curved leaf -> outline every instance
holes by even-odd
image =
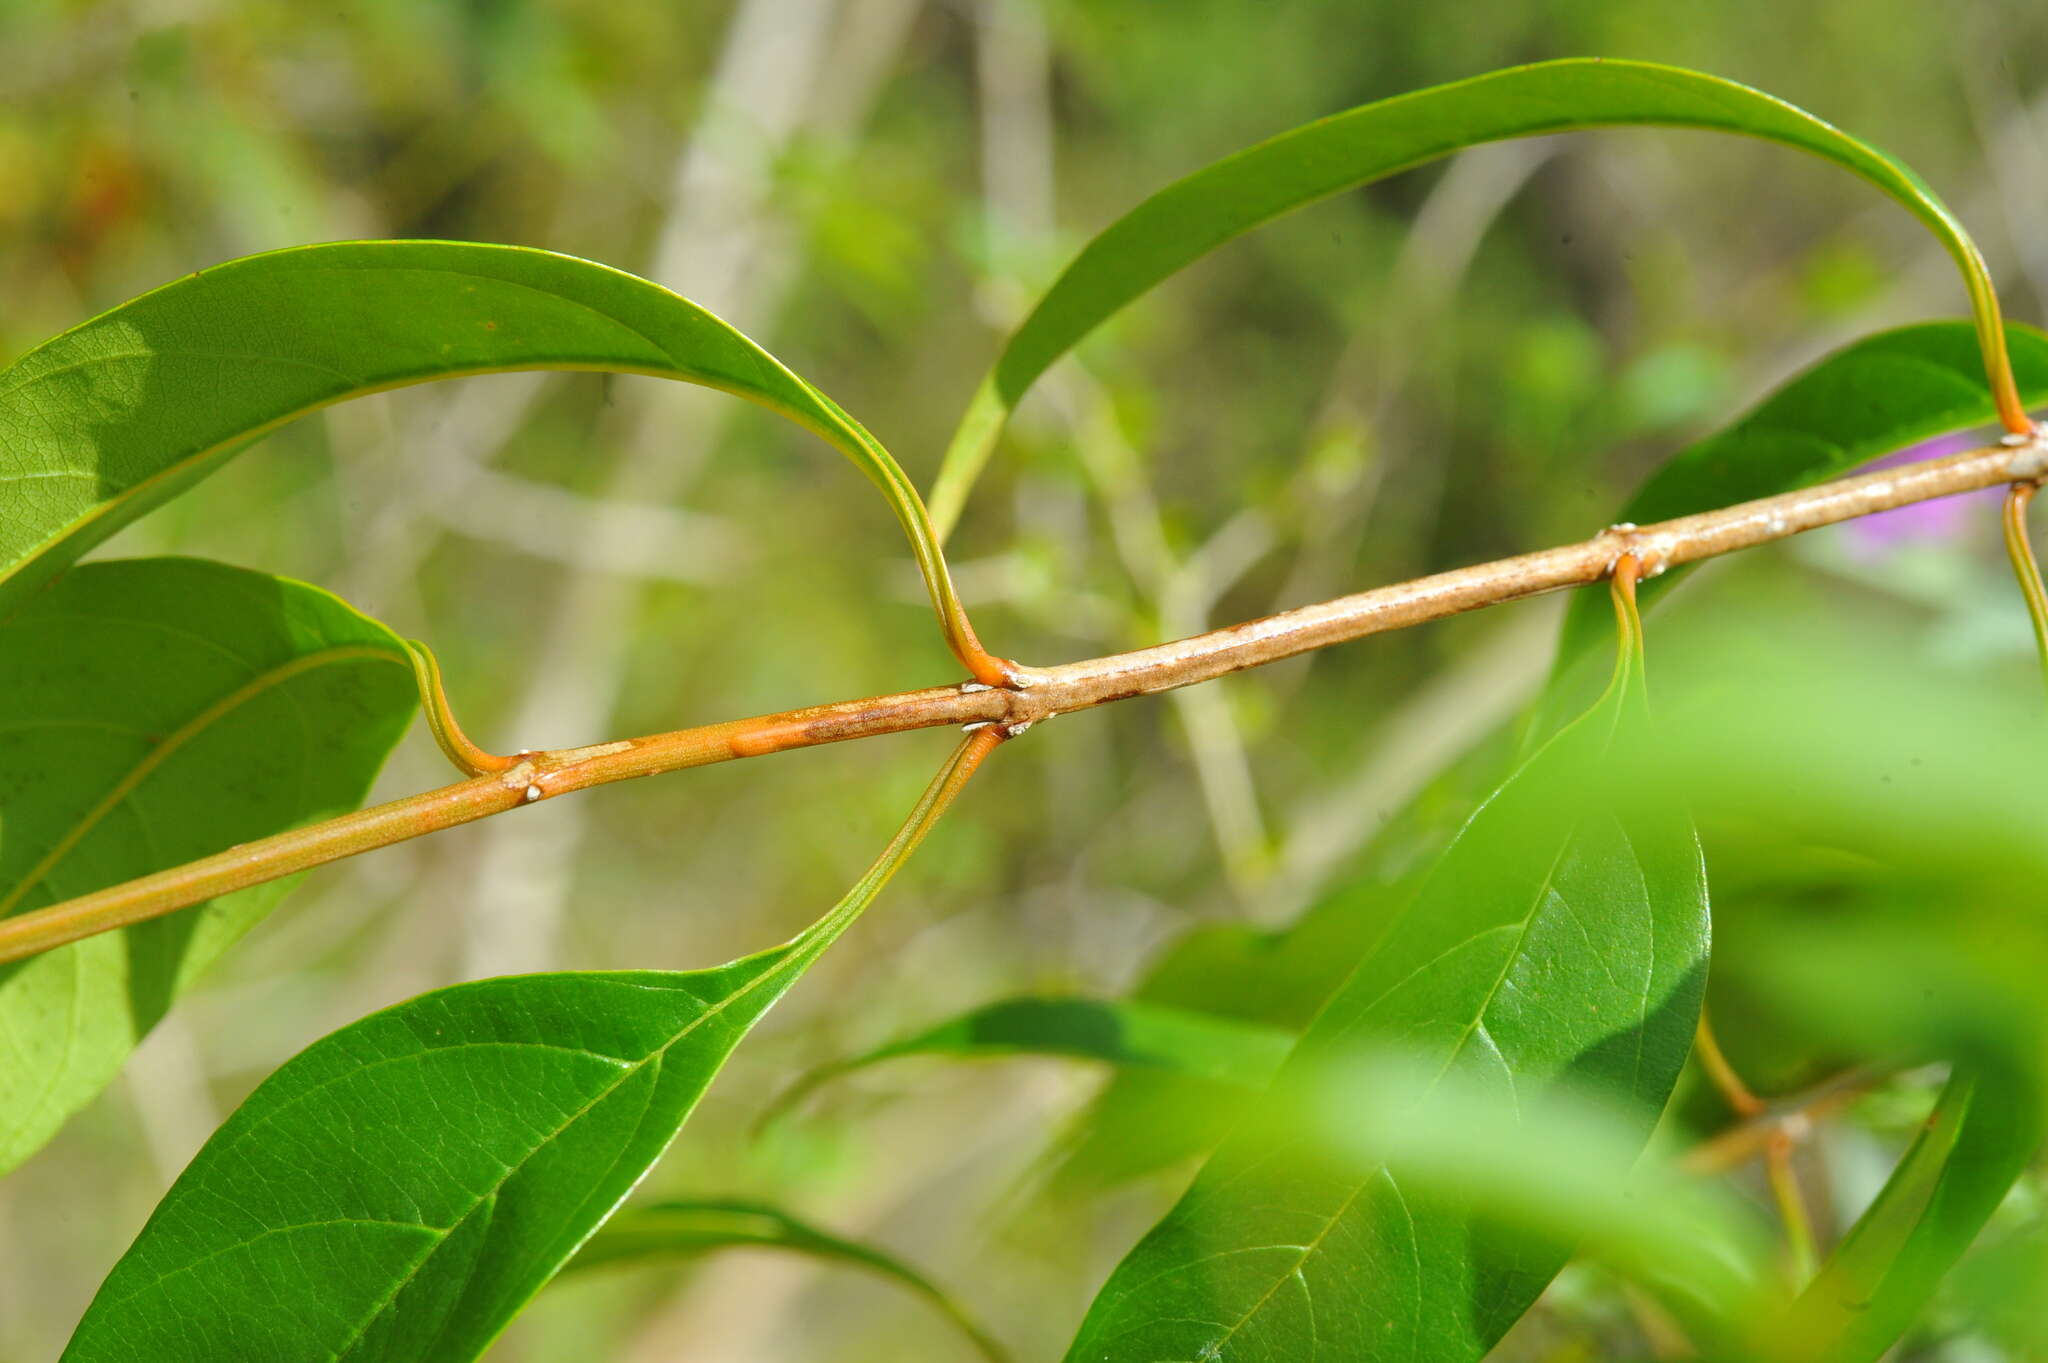
[[[2006,420],[2023,420],[2000,349],[1999,308],[1985,265],[1961,224],[1928,188],[1903,164],[1784,101],[1721,78],[1659,64],[1574,58],[1518,67],[1369,104],[1289,131],[1198,171],[1153,195],[1091,241],[1065,270],[1015,334],[969,404],[934,485],[932,509],[942,535],[949,531],[1010,413],[1040,375],[1103,321],[1174,273],[1234,237],[1305,205],[1483,142],[1597,126],[1650,125],[1713,129],[1775,141],[1821,156],[1877,186],[1913,213],[1938,237],[1964,274],[1983,358]]]
[[[605,370],[677,379],[737,394],[804,425],[847,455],[883,492],[909,539],[950,640],[965,662],[979,655],[916,490],[882,445],[838,406],[732,327],[695,304],[642,279],[580,259],[525,248],[438,241],[380,241],[306,246],[239,259],[190,275],[122,305],[40,346],[0,373],[0,587],[0,617],[30,590],[118,529],[203,478],[259,436],[313,409],[359,395],[441,378],[519,370]]]
[[[402,644],[381,626],[314,587],[218,564],[180,558],[95,563],[69,573],[0,627],[0,912],[21,912],[355,808],[410,719],[415,697]],[[290,880],[230,894],[177,915],[96,937],[0,971],[0,1171],[19,1164],[108,1082],[181,990],[284,895]]]
[[[829,1080],[889,1059],[920,1055],[967,1057],[1041,1055],[1100,1061],[1123,1068],[1154,1070],[1238,1088],[1261,1088],[1270,1080],[1294,1042],[1295,1032],[1131,1000],[1107,1000],[1074,996],[1023,996],[984,1005],[935,1026],[813,1071],[797,1082],[775,1104],[774,1112],[789,1109]]]
[[[1648,1136],[1687,1055],[1703,989],[1709,928],[1698,844],[1684,813],[1631,783],[1617,758],[1633,743],[1637,693],[1630,666],[1602,702],[1519,769],[1462,830],[1406,912],[1310,1027],[1257,1111],[1270,1119],[1233,1133],[1178,1204],[1111,1275],[1068,1354],[1070,1363],[1150,1363],[1221,1358],[1416,1357],[1444,1363],[1480,1357],[1527,1307],[1566,1259],[1570,1248],[1484,1221],[1464,1199],[1406,1186],[1399,1163],[1328,1146],[1297,1113],[1328,1108],[1327,1087],[1392,1045],[1444,1076],[1509,1099],[1514,1110],[1536,1115],[1554,1094],[1588,1094],[1614,1108],[1638,1147]]]
[[[879,892],[994,741],[987,730],[963,741],[883,855],[841,902],[792,942],[712,970],[539,975],[488,980],[430,993],[371,1016],[315,1043],[265,1081],[195,1156],[96,1295],[63,1357],[71,1363],[215,1363],[223,1359],[342,1359],[452,1363],[474,1358],[621,1202],[666,1147],[738,1041]]]
[[[617,1265],[696,1255],[725,1248],[746,1247],[782,1249],[868,1270],[893,1280],[922,1297],[955,1324],[985,1358],[1004,1363],[1006,1352],[950,1295],[913,1267],[878,1249],[826,1232],[769,1204],[743,1200],[666,1201],[623,1210],[597,1233],[564,1268],[564,1274]]]
[[[2032,1159],[2043,1133],[2030,1088],[2009,1079],[2003,1083],[1975,1067],[1958,1067],[1921,1132],[1879,1194],[1798,1301],[1780,1336],[1797,1344],[1793,1356],[1826,1358],[1832,1363],[1869,1363],[1884,1354],[1920,1316],[1941,1280],[1966,1251]]]
[[[1830,354],[1785,384],[1732,426],[1675,454],[1648,479],[1622,510],[1618,519],[1642,525],[1814,485],[1923,439],[1991,421],[1996,415],[1983,383],[1973,329],[1964,322],[1919,324],[1866,337]],[[2048,335],[2025,325],[2009,324],[2004,329],[2019,391],[2028,404],[2048,403]],[[1581,592],[1568,607],[1558,668],[1590,649],[1607,627],[1603,600]],[[1689,564],[1641,584],[1643,599],[1651,601],[1691,570]]]

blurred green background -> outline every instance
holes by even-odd
[[[1519,61],[1597,53],[1690,64],[1779,94],[1906,159],[1950,201],[1984,246],[2016,319],[2048,310],[2048,9],[2020,0],[1955,9],[1885,0],[1413,5],[1043,0],[367,0],[327,7],[236,0],[0,1],[0,361],[130,295],[224,257],[316,240],[425,235],[546,246],[641,272],[725,315],[854,412],[923,479],[999,339],[1077,245],[1156,186],[1274,132],[1352,105]],[[1950,263],[1908,217],[1861,183],[1783,149],[1698,133],[1622,131],[1492,146],[1295,215],[1188,271],[1113,323],[1027,405],[953,543],[959,579],[992,648],[1040,664],[1118,650],[1363,587],[1594,533],[1655,462],[1833,346],[1879,327],[1965,311]],[[930,1266],[1028,1359],[1057,1355],[1099,1279],[1172,1197],[1186,1168],[1081,1196],[1045,1191],[1048,1156],[1102,1079],[1064,1062],[911,1063],[854,1078],[760,1141],[748,1123],[795,1072],[1008,992],[1128,990],[1172,940],[1201,923],[1279,927],[1342,886],[1367,898],[1435,851],[1513,752],[1513,722],[1548,666],[1554,600],[1376,639],[1175,696],[1066,718],[1004,752],[878,907],[744,1047],[648,1191],[765,1197]],[[729,399],[640,379],[572,376],[476,379],[366,399],[298,423],[103,552],[200,554],[317,581],[438,649],[471,734],[494,748],[558,746],[955,679],[899,534],[866,483],[813,439]],[[314,1037],[379,1006],[455,980],[518,970],[710,965],[783,938],[838,897],[909,807],[950,740],[918,734],[614,787],[319,872],[142,1048],[118,1087],[0,1190],[0,1360],[52,1358],[102,1275],[190,1154],[250,1086]],[[2029,698],[2029,635],[1996,551],[1995,507],[1975,505],[1881,533],[1846,526],[1704,573],[1650,624],[1651,675],[1739,686],[1749,664],[1842,637],[1833,667],[1914,665],[1935,695]],[[880,1360],[966,1357],[945,1323],[890,1287],[804,1260],[751,1252],[553,1288],[491,1355],[496,1360]],[[1574,1271],[1502,1352],[1521,1359],[1632,1357],[1649,1348],[1621,1290]],[[1926,1104],[1927,1079],[1886,1088],[1808,1170],[1854,1207]],[[1812,848],[1735,833],[1710,868],[1736,923],[1816,884]],[[1814,1081],[1816,1058],[1717,977],[1730,1052],[1769,1091]],[[1912,1356],[1955,1361],[2020,1356],[2013,1328],[1934,1328]],[[416,734],[384,777],[390,796],[442,783],[446,765]],[[2020,1260],[2040,1238],[2028,1204],[2010,1212]]]

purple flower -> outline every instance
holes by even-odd
[[[1952,537],[1959,534],[1974,514],[1976,504],[1996,501],[2004,496],[2004,488],[1991,488],[1976,492],[1917,503],[1855,519],[1847,527],[1851,549],[1860,557],[1875,558],[1908,543]],[[1996,437],[1974,430],[1941,435],[1867,464],[1863,471],[1873,471],[1968,451],[1988,443]]]

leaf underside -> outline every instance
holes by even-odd
[[[414,692],[399,640],[330,595],[303,584],[196,560],[154,559],[91,564],[64,576],[0,629],[0,886],[5,912],[24,912],[357,807],[411,717]],[[180,991],[283,896],[291,880],[240,891],[156,921],[98,936],[0,970],[0,1171],[18,1165],[107,1083]]]
[[[646,374],[705,385],[755,401],[817,433],[847,455],[882,490],[910,538],[935,599],[951,595],[917,495],[890,455],[845,412],[736,330],[692,302],[624,272],[568,256],[517,247],[441,241],[370,241],[307,246],[242,258],[184,277],[96,317],[31,351],[0,373],[0,617],[35,587],[123,526],[199,481],[268,431],[317,408],[363,394],[460,375],[523,370],[592,370]]]
[[[1157,192],[1091,240],[1071,262],[1011,338],[961,420],[933,489],[933,513],[941,528],[950,528],[1012,410],[1042,373],[1097,327],[1162,281],[1215,248],[1295,209],[1480,143],[1599,126],[1645,125],[1712,129],[1778,142],[1819,156],[1870,182],[1915,215],[1942,243],[1962,272],[1982,347],[1996,346],[1997,302],[1980,255],[1955,217],[1904,164],[1784,101],[1715,76],[1656,64],[1596,59],[1561,60],[1511,68],[1365,105],[1297,128],[1212,164]],[[1988,353],[1977,360],[1981,385]]]

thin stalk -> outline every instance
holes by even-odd
[[[948,725],[989,724],[1012,736],[1045,719],[1135,696],[1160,693],[1358,638],[1607,578],[1623,553],[1659,571],[1896,507],[2048,475],[2048,436],[1881,471],[1638,528],[1614,528],[1586,541],[1412,580],[1135,651],[1038,670],[1018,668],[1006,686],[969,683],[848,701],[591,746],[522,754],[503,770],[242,845],[205,859],[0,921],[0,964],[299,871],[591,786],[802,747]],[[478,757],[457,744],[463,762]]]
[[[2044,683],[2048,686],[2048,589],[2044,589],[2041,571],[2032,549],[2026,526],[2027,510],[2039,486],[2034,482],[2022,482],[2013,485],[2004,504],[2003,523],[2005,544],[2012,566],[2025,600],[2034,632]]]
[[[1793,1161],[1798,1142],[1812,1127],[1806,1115],[1796,1111],[1776,1117],[1762,1140],[1767,1180],[1784,1228],[1791,1279],[1802,1285],[1811,1279],[1817,1262],[1812,1222]],[[1708,1076],[1731,1110],[1745,1122],[1762,1117],[1769,1108],[1732,1066],[1719,1045],[1704,1006],[1696,1032],[1695,1053]],[[1622,573],[1617,569],[1616,582],[1622,581]]]
[[[438,660],[426,644],[416,640],[406,640],[405,644],[414,672],[423,717],[437,745],[456,768],[471,777],[509,770],[518,759],[491,753],[469,739],[450,709]]]
[[[1727,1059],[1712,1029],[1708,1012],[1703,1005],[1695,1040],[1695,1053],[1704,1071],[1729,1108],[1737,1117],[1745,1120],[1754,1118],[1765,1111],[1767,1104],[1753,1092]]]
[[[1788,1122],[1798,1120],[1810,1125],[1828,1118],[1889,1076],[1887,1071],[1876,1068],[1856,1068],[1830,1078],[1803,1093],[1778,1102],[1691,1148],[1679,1160],[1680,1167],[1692,1175],[1711,1176],[1728,1172],[1765,1153],[1770,1138]]]
[[[1768,1139],[1765,1149],[1767,1177],[1785,1231],[1790,1273],[1793,1282],[1803,1285],[1812,1280],[1817,1264],[1817,1256],[1812,1222],[1793,1162],[1797,1142],[1792,1125],[1793,1119],[1788,1119]]]

